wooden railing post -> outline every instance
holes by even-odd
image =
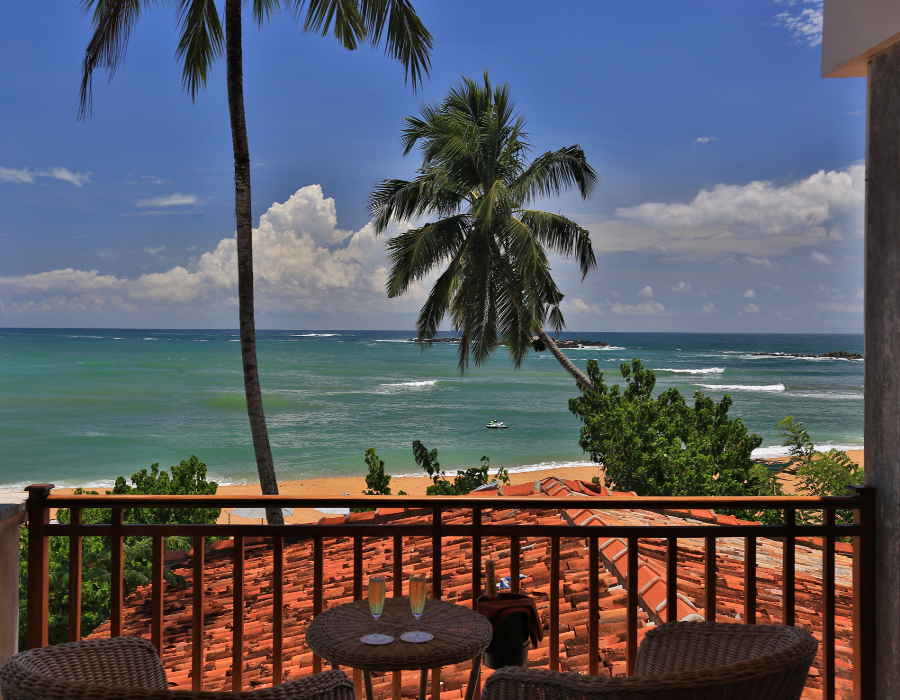
[[[27,607],[28,613],[26,642],[28,648],[44,647],[48,644],[49,586],[49,542],[44,528],[49,522],[49,509],[47,505],[47,499],[55,485],[51,484],[35,484],[25,488],[29,495],[26,504],[29,531],[28,550],[28,600]]]
[[[853,646],[854,658],[854,675],[855,697],[861,700],[868,700],[875,697],[875,668],[876,610],[877,598],[873,593],[876,587],[875,570],[875,489],[871,487],[856,487],[856,492],[860,500],[859,507],[854,511],[856,523],[864,530],[861,535],[854,538],[853,577],[854,609],[854,642]],[[896,621],[885,621],[886,624],[896,624]]]
[[[69,613],[69,623],[68,638],[70,642],[79,641],[81,637],[81,625],[83,574],[83,554],[82,537],[76,533],[69,536],[69,597],[68,601]],[[81,525],[81,508],[71,508],[69,522],[74,527]]]

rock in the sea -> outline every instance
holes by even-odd
[[[590,340],[576,339],[572,340],[566,339],[556,339],[557,346],[564,349],[577,349],[583,347],[609,347],[609,342]]]
[[[856,360],[863,359],[863,355],[861,354],[844,351],[831,351],[833,352],[823,353],[818,356],[821,357],[826,357],[840,359]]]
[[[439,338],[411,338],[407,339],[411,342],[424,343],[459,343],[461,338],[447,337],[441,337]]]
[[[846,351],[832,351],[824,353],[802,353],[772,352],[768,353],[762,352],[758,352],[750,353],[751,355],[765,357],[777,356],[803,358],[830,358],[835,359],[858,360],[863,359],[863,355]]]

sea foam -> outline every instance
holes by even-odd
[[[425,389],[433,387],[437,384],[438,380],[417,380],[419,381],[414,381],[391,383],[383,383],[380,386],[388,390],[412,390]]]
[[[301,334],[290,334],[291,337],[331,337],[338,336],[341,334],[335,333],[303,333]]]
[[[720,375],[725,373],[725,368],[719,367],[712,367],[708,368],[689,369],[669,368],[658,368],[653,371],[670,373],[696,375]]]
[[[788,456],[788,448],[784,446],[776,445],[761,447],[753,450],[751,456],[755,459],[768,459],[784,457]],[[824,452],[834,449],[844,451],[861,450],[865,448],[862,444],[852,445],[826,444],[819,444],[814,446],[815,451]]]
[[[697,386],[714,391],[735,391],[758,392],[783,392],[787,390],[783,383],[778,384],[764,385],[736,385],[702,384],[697,384]]]

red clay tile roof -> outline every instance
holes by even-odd
[[[248,689],[270,685],[272,676],[272,559],[267,540],[246,541],[243,683]],[[230,689],[232,602],[230,541],[223,541],[209,547],[205,571],[206,593],[204,686],[209,689]],[[562,670],[587,672],[589,650],[586,612],[589,593],[587,545],[583,538],[561,540],[560,663]],[[312,546],[306,541],[284,546],[284,670],[285,681],[312,672],[312,655],[305,642],[305,629],[312,616]],[[552,509],[527,511],[511,508],[484,511],[484,524],[668,525],[734,523],[733,517],[704,511],[658,512],[639,510]],[[618,538],[600,539],[600,649],[607,672],[624,675],[626,637],[625,542]],[[189,585],[166,587],[163,660],[173,687],[191,688],[191,566],[175,569]],[[819,543],[810,538],[796,545],[796,620],[821,640],[822,553]],[[665,540],[641,539],[639,547],[639,642],[646,627],[665,620]],[[837,697],[850,697],[852,672],[852,605],[851,562],[845,547],[836,554]],[[743,609],[743,539],[723,537],[717,544],[717,618],[721,621],[740,620]],[[699,539],[679,539],[677,619],[704,614],[704,541]],[[776,623],[781,619],[781,542],[760,538],[757,542],[758,621]],[[520,563],[522,590],[534,596],[546,628],[549,614],[549,541],[545,538],[522,538]],[[350,537],[326,541],[324,571],[326,608],[348,602],[353,598],[353,557]],[[471,605],[471,541],[460,537],[446,537],[442,542],[444,599]],[[620,495],[585,482],[549,478],[529,484],[477,491],[472,496],[521,495]],[[126,600],[122,634],[150,637],[150,588],[142,586]],[[371,521],[408,524],[430,522],[430,514],[394,508],[322,519],[322,523]],[[424,537],[404,540],[403,574],[431,574],[431,540]],[[364,539],[366,575],[392,575],[391,538]],[[483,559],[494,558],[499,575],[509,571],[509,539],[485,537],[483,543]],[[463,697],[468,664],[443,669],[443,698]],[[803,698],[820,698],[821,648]],[[549,662],[548,634],[539,647],[529,653],[529,665],[545,668]],[[469,523],[470,510],[446,511],[444,521],[449,524]],[[403,673],[403,697],[415,697],[417,674]],[[390,698],[390,676],[375,677],[376,694]],[[109,636],[108,622],[91,636]]]

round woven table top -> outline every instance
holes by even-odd
[[[489,644],[492,636],[492,629],[488,619],[466,607],[432,599],[428,600],[422,617],[417,623],[411,615],[408,598],[386,598],[382,617],[377,623],[371,615],[367,601],[362,600],[332,608],[314,618],[307,631],[307,641],[314,652],[331,663],[372,671],[412,670],[435,668],[469,660],[481,654]],[[401,641],[400,634],[413,630],[423,630],[435,635],[431,641],[417,644]],[[374,646],[362,643],[359,637],[376,632],[391,635],[396,639],[388,645]]]

